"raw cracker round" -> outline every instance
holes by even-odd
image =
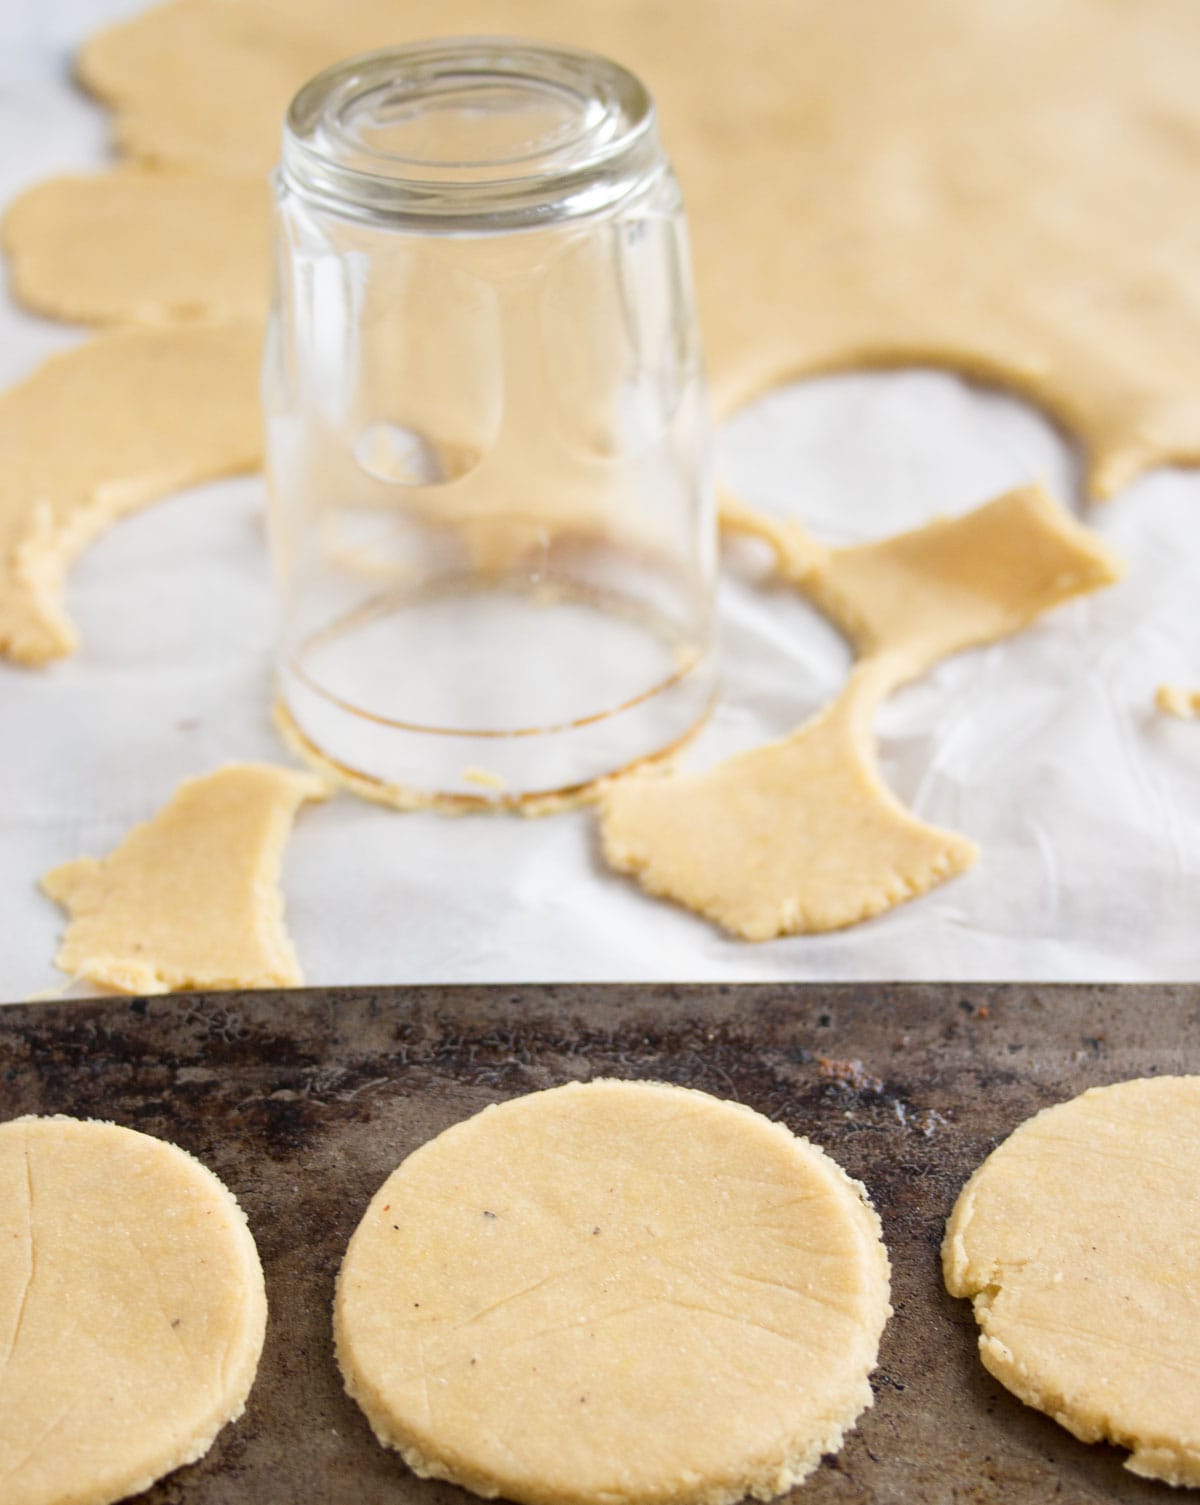
[[[262,1272],[252,1237],[234,1197],[207,1168],[174,1145],[110,1123],[27,1116],[0,1125],[0,1494],[6,1505],[101,1505],[141,1491],[170,1470],[203,1456],[224,1424],[240,1415],[255,1374],[265,1330],[266,1305]]]
[[[671,1085],[606,1080],[560,1087],[488,1108],[418,1149],[383,1183],[349,1244],[334,1304],[337,1353],[347,1387],[383,1444],[398,1449],[415,1472],[522,1502],[705,1502],[776,1496],[806,1476],[872,1401],[868,1378],[889,1311],[889,1268],[877,1218],[864,1193],[822,1150],[745,1107]]]
[[[965,1185],[947,1225],[943,1256],[946,1285],[953,1295],[973,1298],[982,1362],[1014,1395],[1050,1415],[1083,1441],[1109,1440],[1131,1450],[1125,1466],[1135,1473],[1175,1484],[1200,1485],[1200,1077],[1159,1077],[1098,1088],[1030,1118],[993,1152]]]

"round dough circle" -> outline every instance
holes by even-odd
[[[244,1215],[231,1194],[206,1167],[170,1143],[108,1123],[27,1116],[0,1125],[0,1477],[5,1505],[104,1505],[144,1489],[164,1474],[205,1454],[223,1424],[241,1414],[254,1377],[265,1331],[266,1305],[261,1267]]]
[[[944,1274],[951,1294],[974,1299],[982,1363],[1023,1402],[1048,1413],[1084,1442],[1106,1439],[1132,1450],[1125,1466],[1139,1474],[1177,1484],[1200,1483],[1200,1077],[1161,1077],[1093,1089],[1072,1101],[1044,1110],[1020,1126],[978,1169],[964,1188],[949,1220],[943,1247]]]
[[[348,1248],[339,1277],[335,1309],[336,1349],[349,1394],[361,1405],[381,1443],[398,1449],[415,1472],[523,1502],[721,1502],[780,1494],[807,1475],[872,1401],[868,1379],[889,1311],[889,1263],[867,1195],[820,1149],[741,1105],[668,1085],[606,1080],[544,1091],[495,1106],[447,1130],[406,1159],[374,1197]]]

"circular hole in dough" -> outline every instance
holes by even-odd
[[[172,1144],[108,1123],[28,1116],[0,1124],[0,1495],[7,1505],[103,1505],[143,1490],[164,1474],[205,1454],[224,1424],[240,1415],[252,1384],[264,1338],[266,1307],[262,1270],[246,1220],[233,1196],[207,1168]]]
[[[335,1308],[336,1349],[346,1384],[382,1443],[398,1449],[415,1472],[524,1502],[721,1502],[780,1494],[808,1474],[872,1401],[868,1378],[889,1311],[889,1269],[877,1218],[863,1191],[820,1149],[745,1107],[671,1085],[604,1080],[555,1088],[494,1106],[444,1132],[406,1159],[377,1192],[351,1242],[340,1271]]]
[[[800,521],[826,544],[841,546],[870,542],[974,509],[982,500],[1039,479],[1059,498],[1079,497],[1082,487],[1080,460],[1069,438],[1046,413],[1012,389],[967,377],[951,369],[909,365],[883,369],[844,370],[804,378],[768,388],[726,417],[717,434],[718,475],[740,501],[773,521]]]
[[[1161,1077],[1094,1089],[1025,1121],[982,1165],[963,1189],[947,1225],[943,1254],[945,1280],[952,1295],[973,1298],[982,1362],[1010,1391],[1087,1442],[1106,1439],[1132,1450],[1126,1464],[1133,1472],[1175,1484],[1200,1484],[1200,1077]]]

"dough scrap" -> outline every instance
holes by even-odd
[[[922,893],[973,865],[978,849],[967,838],[930,826],[905,810],[879,777],[870,726],[892,665],[875,664],[857,668],[837,701],[789,736],[742,753],[704,772],[616,782],[602,793],[600,824],[604,857],[615,870],[634,875],[646,891],[688,907],[744,940],[760,941],[791,933],[827,931],[860,922]]]
[[[169,323],[202,320],[262,320],[266,310],[269,270],[269,200],[265,179],[153,170],[126,164],[106,173],[57,177],[41,182],[17,197],[4,214],[3,235],[14,295],[28,307],[53,318],[90,323]]]
[[[1046,1412],[1085,1443],[1106,1439],[1132,1451],[1125,1466],[1137,1474],[1175,1484],[1200,1485],[1200,1157],[1200,1076],[1134,1080],[1089,1091],[1026,1120],[982,1165],[964,1187],[948,1222],[943,1250],[945,1281],[951,1295],[973,1298],[984,1366],[1025,1403]]]
[[[1155,698],[1157,708],[1164,713],[1183,719],[1200,719],[1200,691],[1192,691],[1179,686],[1163,685],[1158,688]]]
[[[261,422],[255,370],[261,334],[256,325],[231,324],[183,330],[121,330],[104,334],[46,360],[32,375],[0,396],[0,641],[0,653],[24,664],[39,664],[71,652],[78,636],[60,600],[66,567],[90,540],[116,519],[187,485],[256,468],[261,454]]]
[[[838,700],[789,736],[733,757],[707,771],[664,778],[618,780],[601,791],[599,807],[603,856],[616,870],[634,875],[648,893],[677,901],[747,941],[835,929],[872,917],[969,868],[978,851],[968,839],[921,822],[896,800],[878,774],[872,731],[873,715],[885,695],[953,652],[1011,634],[1050,607],[1119,578],[1120,563],[1104,543],[1075,522],[1038,486],[1013,491],[957,519],[939,519],[917,530],[856,548],[826,550],[795,524],[775,523],[743,511],[733,514],[734,527],[766,536],[775,546],[780,571],[832,618],[862,655]]]
[[[1013,490],[961,516],[937,518],[918,528],[874,542],[846,548],[821,549],[797,522],[747,521],[745,509],[722,519],[728,531],[757,531],[775,546],[778,570],[839,627],[861,657],[886,652],[904,658],[912,678],[951,654],[1009,636],[1070,597],[1114,583],[1124,572],[1120,559],[1099,536],[1076,521],[1037,484]]]
[[[867,1380],[890,1309],[888,1257],[867,1194],[820,1149],[746,1108],[687,1088],[603,1079],[541,1092],[491,1107],[445,1132],[406,1159],[377,1192],[350,1244],[338,1278],[335,1312],[336,1351],[349,1393],[362,1406],[381,1444],[399,1449],[414,1472],[532,1505],[595,1505],[599,1502],[723,1505],[748,1493],[765,1500],[794,1486],[833,1450],[873,1398]]]
[[[141,1492],[163,1475],[206,1454],[223,1425],[241,1415],[254,1378],[265,1332],[266,1304],[261,1265],[244,1215],[232,1195],[205,1166],[174,1145],[113,1124],[72,1119],[24,1117],[0,1125],[0,1491],[6,1505],[102,1505]]]
[[[148,822],[135,826],[107,859],[84,857],[61,865],[44,876],[41,887],[71,915],[55,965],[74,976],[128,993],[150,994],[188,988],[298,987],[304,980],[283,923],[283,898],[277,886],[283,849],[294,816],[301,802],[328,798],[329,784],[312,774],[266,764],[230,764],[208,775],[183,781],[169,802]]]
[[[247,174],[262,173],[278,156],[279,123],[290,94],[319,67],[355,51],[433,35],[517,33],[594,47],[623,59],[651,84],[688,205],[708,363],[723,412],[781,379],[854,366],[940,363],[1019,390],[1073,430],[1088,450],[1091,494],[1106,497],[1156,463],[1200,461],[1200,207],[1193,189],[1200,164],[1200,106],[1191,61],[1200,47],[1200,10],[1186,0],[1146,0],[1135,8],[1089,0],[1014,0],[999,9],[991,0],[845,0],[758,0],[752,27],[720,0],[611,0],[602,7],[575,0],[340,0],[175,0],[93,36],[78,60],[83,80],[116,110],[121,147],[142,160]]]

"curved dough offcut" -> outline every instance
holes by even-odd
[[[443,1133],[405,1160],[378,1191],[351,1241],[338,1280],[334,1319],[338,1358],[348,1387],[383,1444],[398,1448],[414,1471],[531,1505],[719,1505],[749,1493],[765,1500],[790,1488],[833,1451],[872,1397],[868,1381],[888,1312],[888,1261],[866,1193],[822,1151],[748,1109],[688,1089],[638,1082],[599,1081],[541,1092],[492,1107]]]
[[[47,179],[20,194],[4,212],[3,233],[13,293],[25,306],[54,318],[91,323],[163,323],[264,318],[269,280],[269,203],[266,179],[152,170],[130,164],[105,173]]]
[[[616,870],[634,875],[648,893],[676,901],[744,940],[759,941],[790,933],[826,931],[857,923],[922,893],[973,864],[978,849],[965,837],[933,827],[905,810],[883,783],[876,766],[871,725],[892,666],[879,662],[857,667],[839,698],[812,720],[783,739],[746,751],[705,772],[618,780],[600,793],[600,823],[604,857]]]
[[[6,1505],[103,1505],[142,1491],[169,1471],[204,1456],[224,1424],[241,1416],[265,1338],[266,1306],[262,1269],[244,1215],[231,1194],[206,1167],[170,1143],[108,1123],[27,1117],[0,1124],[0,1493]]]
[[[911,531],[853,547],[824,548],[795,521],[773,519],[743,507],[722,509],[722,525],[727,531],[757,534],[773,544],[778,572],[801,590],[844,633],[862,659],[885,653],[903,670],[896,680],[915,677],[953,653],[1008,637],[1068,599],[1114,583],[1124,573],[1122,561],[1098,534],[1080,524],[1038,484],[1012,490],[961,516],[937,518]]]
[[[617,781],[601,791],[599,806],[603,855],[616,870],[633,874],[649,893],[677,901],[747,941],[844,927],[887,910],[971,866],[977,850],[967,838],[929,826],[904,809],[883,783],[877,768],[872,726],[875,709],[889,692],[952,653],[1011,634],[1053,605],[1118,579],[1120,562],[1098,538],[1075,522],[1038,486],[1005,494],[969,514],[856,548],[826,550],[795,523],[775,522],[734,504],[725,521],[734,529],[766,537],[775,547],[778,569],[842,629],[862,656],[837,701],[789,736],[736,756],[702,773]]]
[[[1020,390],[1080,436],[1090,456],[1089,489],[1107,496],[1156,463],[1200,461],[1200,100],[1193,62],[1200,48],[1200,8],[1183,0],[1142,0],[1136,7],[1097,0],[956,0],[843,0],[756,0],[753,22],[718,0],[375,0],[173,0],[92,37],[78,63],[84,80],[117,111],[116,136],[124,150],[145,160],[249,174],[264,173],[278,156],[279,124],[290,95],[320,67],[358,51],[436,35],[517,33],[609,52],[641,74],[654,92],[688,207],[708,363],[723,412],[784,378],[849,367],[938,363]]]
[[[46,873],[41,885],[71,916],[55,964],[75,977],[131,993],[151,994],[186,988],[288,987],[304,981],[283,923],[283,898],[278,886],[283,849],[299,804],[328,797],[329,785],[313,774],[265,764],[240,764],[182,783],[170,801],[149,822],[134,827],[107,859],[79,858]]]
[[[1200,1487],[1200,1155],[1200,1077],[1160,1077],[1095,1088],[1022,1124],[977,1170],[962,1192],[947,1225],[943,1254],[945,1281],[951,1295],[973,1298],[982,1363],[1022,1401],[1046,1412],[1084,1442],[1108,1440],[1132,1451],[1125,1465],[1138,1475]]]
[[[83,547],[109,523],[188,485],[257,467],[262,449],[257,375],[260,332],[255,325],[230,325],[166,331],[122,330],[98,336],[45,361],[29,378],[0,395],[0,653],[26,664],[38,664],[71,652],[78,637],[60,601],[65,570]]]

